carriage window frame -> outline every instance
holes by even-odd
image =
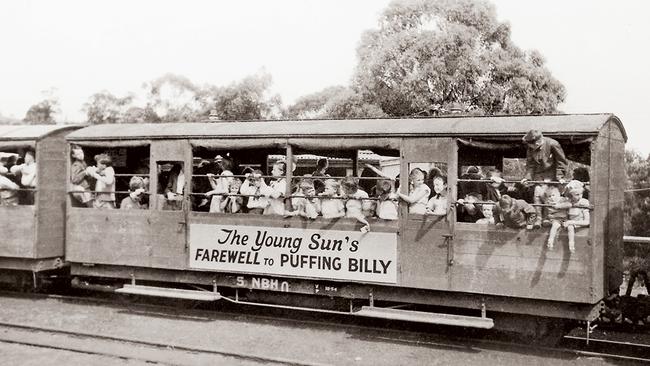
[[[333,151],[338,152],[344,150],[350,153],[344,154],[354,156],[352,166],[356,166],[354,160],[358,159],[359,150],[371,150],[375,148],[373,142],[378,142],[371,139],[347,139],[354,146],[362,146],[364,148],[348,147],[346,143],[337,143],[337,148],[331,147],[331,143],[323,143],[324,140],[291,138],[293,139],[261,139],[261,146],[256,146],[254,142],[237,140],[225,141],[199,140],[191,140],[193,161],[200,159],[196,154],[197,148],[215,151],[219,150],[230,151],[253,150],[257,147],[262,150],[276,149],[281,148],[283,153],[267,155],[267,166],[268,172],[263,172],[265,177],[270,177],[270,170],[274,160],[287,160],[288,155],[293,161],[293,156],[309,154],[317,155],[321,152]],[[397,175],[403,161],[400,152],[399,145],[399,138],[381,138],[377,148],[383,151],[388,150],[393,151],[393,156],[397,161]],[[194,215],[199,215],[203,217],[216,216],[220,217],[241,215],[248,217],[252,216],[245,213],[230,214],[226,213],[213,213],[195,210],[193,204],[190,212]],[[288,165],[284,177],[289,182],[298,182],[305,177],[294,175]],[[296,197],[289,188],[290,183],[284,197],[286,206],[290,205],[292,198]],[[202,192],[194,192],[194,179],[196,179],[193,168],[190,194],[194,196]],[[402,219],[401,213],[397,220],[383,220],[373,217],[372,220],[385,221],[392,226],[391,221],[397,223]],[[314,221],[319,222],[330,222],[337,219],[325,219],[320,215]],[[279,215],[262,215],[266,218],[275,217],[279,219],[285,219]],[[332,177],[339,181],[346,177],[343,176]],[[272,155],[276,155],[280,158],[269,159]],[[359,173],[362,169],[357,169],[356,177]],[[357,168],[362,164],[356,163]],[[345,217],[341,219],[353,220]],[[243,181],[244,177],[238,177]],[[240,175],[235,172],[235,176]]]
[[[67,141],[68,160],[67,167],[68,172],[67,201],[66,206],[72,209],[81,209],[123,211],[120,207],[121,201],[130,194],[129,187],[129,180],[134,176],[138,176],[144,179],[147,184],[151,185],[152,180],[151,163],[151,145],[149,141],[128,141],[124,142],[114,141]],[[116,188],[113,192],[115,195],[114,209],[110,209],[93,207],[85,207],[78,204],[74,204],[72,195],[74,191],[70,181],[70,170],[73,162],[72,157],[72,146],[79,145],[84,151],[84,162],[93,161],[95,155],[103,153],[108,153],[111,158],[118,157],[119,165],[113,164],[112,166],[115,170],[115,182]],[[148,196],[148,203],[146,208],[140,209],[140,211],[146,211],[156,209],[152,203],[156,192],[150,187],[142,193]],[[88,191],[93,195],[93,202],[96,193],[93,180],[88,184],[92,185]],[[122,158],[124,162],[124,168],[134,169],[134,172],[126,171],[116,170],[115,167],[122,168]],[[135,157],[129,159],[129,150],[139,152]],[[138,170],[147,170],[149,173],[139,173]],[[124,154],[120,153],[120,149],[124,149]],[[117,188],[119,186],[124,187],[124,189]],[[146,166],[142,163],[149,162]],[[112,151],[118,151],[117,155]],[[120,182],[118,185],[118,178]]]

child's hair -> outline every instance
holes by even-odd
[[[334,179],[326,179],[324,182],[324,186],[333,188],[335,192],[338,192],[340,187],[340,185],[338,181]]]
[[[318,159],[316,167],[317,170],[321,170],[328,166],[328,159],[326,158],[322,158]]]
[[[424,173],[421,169],[417,168],[416,168],[412,170],[411,171],[409,175],[409,179],[413,181],[420,178],[424,179],[425,178],[425,174]]]
[[[572,194],[576,193],[579,194],[583,194],[584,192],[584,184],[581,182],[577,180],[572,180],[566,185],[565,189],[565,193],[568,194]]]
[[[346,176],[348,177],[343,178],[341,185],[342,185],[343,189],[346,193],[352,194],[358,191],[358,187],[359,189],[357,179],[351,176]]]
[[[441,180],[445,186],[447,183],[447,177],[443,175],[438,175],[434,177],[433,176],[432,183],[436,180]]]
[[[512,207],[513,203],[513,199],[508,195],[503,194],[499,200],[499,207],[502,209],[507,211],[508,210]]]
[[[83,150],[81,146],[76,144],[72,144],[74,145],[71,145],[70,149],[71,155],[74,154],[74,151]]]
[[[129,189],[130,191],[134,191],[138,189],[143,188],[145,187],[145,183],[143,179],[141,177],[137,176],[132,176],[129,182]]]
[[[239,178],[233,178],[231,182],[229,187],[230,191],[233,191],[233,187],[237,187],[236,192],[240,192],[239,191],[240,186],[241,188],[242,182]]]
[[[377,182],[376,189],[376,193],[379,198],[383,200],[389,199],[389,195],[393,192],[393,185],[391,180],[385,179],[386,180],[381,180]]]
[[[94,157],[94,158],[97,163],[100,164],[106,165],[108,167],[112,166],[112,160],[110,156],[106,154],[99,154]]]
[[[274,166],[280,166],[281,170],[283,175],[286,171],[286,166],[287,166],[286,162],[282,161],[279,161],[275,163]]]
[[[560,189],[556,186],[547,186],[545,190],[544,189],[543,198],[545,202],[546,202],[549,197],[550,197],[552,193],[556,192],[559,194],[561,193]]]
[[[486,178],[489,179],[493,176],[497,176],[501,177],[502,173],[499,169],[493,168],[491,169],[489,169],[486,174]]]
[[[312,179],[302,179],[299,184],[299,187],[301,191],[308,189],[314,189],[314,185]]]
[[[230,171],[232,170],[234,165],[233,162],[232,158],[231,158],[228,156],[224,157],[222,157],[220,161],[221,166],[224,171],[226,170]]]
[[[263,173],[260,169],[254,169],[251,174],[250,178],[254,180],[258,180],[262,178],[261,177]]]

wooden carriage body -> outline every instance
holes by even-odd
[[[191,177],[194,164],[193,149],[204,148],[232,151],[258,149],[282,153],[289,160],[296,154],[366,149],[399,152],[401,191],[407,193],[409,168],[420,163],[439,163],[447,167],[450,202],[457,200],[457,178],[462,167],[468,165],[501,165],[504,157],[521,158],[526,156],[520,139],[529,129],[537,129],[560,142],[569,157],[589,167],[590,179],[591,224],[576,233],[576,253],[572,254],[561,244],[555,252],[546,250],[547,230],[527,231],[456,222],[453,208],[445,218],[409,214],[406,204],[400,203],[400,219],[395,221],[371,219],[371,240],[386,240],[388,245],[375,250],[390,259],[395,266],[390,274],[374,276],[370,267],[368,275],[329,275],[314,271],[273,270],[268,267],[240,266],[196,265],[196,240],[209,240],[210,228],[249,230],[252,236],[258,228],[266,228],[282,235],[342,232],[358,237],[359,223],[349,218],[308,220],[294,217],[215,214],[191,211],[191,184],[187,178],[182,211],[164,211],[154,197],[149,209],[144,211],[102,210],[68,207],[67,236],[67,260],[71,262],[73,274],[88,277],[107,277],[175,283],[188,283],[355,298],[408,302],[477,309],[483,306],[495,311],[579,319],[594,319],[598,303],[620,284],[620,256],[623,233],[624,146],[626,135],[620,120],[612,114],[587,114],[583,115],[468,117],[412,119],[233,122],[164,124],[100,125],[82,129],[67,135],[68,142],[90,147],[111,149],[146,145],[150,154],[150,172],[156,171],[158,162],[181,161]],[[157,175],[151,173],[151,187],[157,187]],[[561,234],[558,243],[566,243],[566,234]]]

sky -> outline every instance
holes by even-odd
[[[169,73],[186,76],[196,84],[226,85],[262,71],[273,77],[272,91],[280,94],[286,106],[300,97],[333,85],[348,85],[357,61],[355,49],[364,30],[376,28],[379,15],[391,0],[215,0],[157,1],[3,0],[0,4],[0,115],[23,119],[28,108],[48,95],[55,95],[60,100],[61,112],[57,119],[73,122],[84,122],[83,105],[93,93],[105,90],[119,96],[141,92],[143,83]],[[650,131],[646,110],[650,100],[650,22],[646,21],[650,10],[650,0],[574,0],[570,1],[494,0],[499,20],[510,22],[513,40],[521,49],[541,51],[551,72],[567,88],[567,99],[559,108],[566,113],[614,113],[623,121],[629,138],[627,146],[647,156],[650,152],[650,145],[645,138]]]

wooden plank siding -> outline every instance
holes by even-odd
[[[625,170],[625,162],[624,158],[625,150],[625,138],[619,124],[612,119],[608,122],[609,132],[609,164],[610,168],[609,181],[609,207],[606,221],[608,225],[608,239],[604,250],[605,270],[604,289],[605,293],[617,293],[623,277],[623,269],[622,262],[624,226],[623,219],[624,191],[627,184],[627,178]]]
[[[408,204],[401,200],[401,215],[407,219],[401,220],[398,249],[399,277],[399,285],[408,287],[450,290],[450,277],[448,265],[448,243],[445,236],[450,234],[455,211],[451,210],[447,218],[423,217],[416,215],[408,215]],[[457,151],[456,142],[450,138],[404,138],[401,145],[402,165],[400,190],[404,193],[408,194],[409,163],[423,163],[442,162],[447,163],[448,170],[447,175],[454,180],[448,182],[448,187],[453,187],[450,196],[455,197],[455,178],[457,174]]]
[[[2,230],[2,237],[0,240],[0,257],[8,257],[31,258],[35,258],[35,244],[36,238],[35,221],[36,211],[34,206],[24,206],[0,206],[0,219],[3,223]]]
[[[68,179],[66,168],[68,160],[65,136],[69,131],[57,131],[37,143],[38,183],[36,198],[36,206],[38,213],[36,220],[36,258],[45,258],[59,256],[63,256],[65,251],[65,212],[66,190]]]
[[[548,230],[533,231],[508,229],[496,229],[491,226],[466,223],[457,223],[455,228],[454,251],[454,263],[451,267],[452,289],[459,291],[506,296],[576,302],[589,302],[588,258],[591,249],[589,243],[589,230],[585,228],[576,230],[576,254],[570,254],[568,250],[568,239],[566,231],[562,230],[556,240],[556,248],[552,251],[547,251],[546,245]]]
[[[185,247],[185,230],[184,225],[179,224],[178,212],[170,211],[140,210],[105,210],[86,208],[70,208],[68,216],[66,258],[73,262],[123,265],[155,268],[184,269],[187,255]]]

